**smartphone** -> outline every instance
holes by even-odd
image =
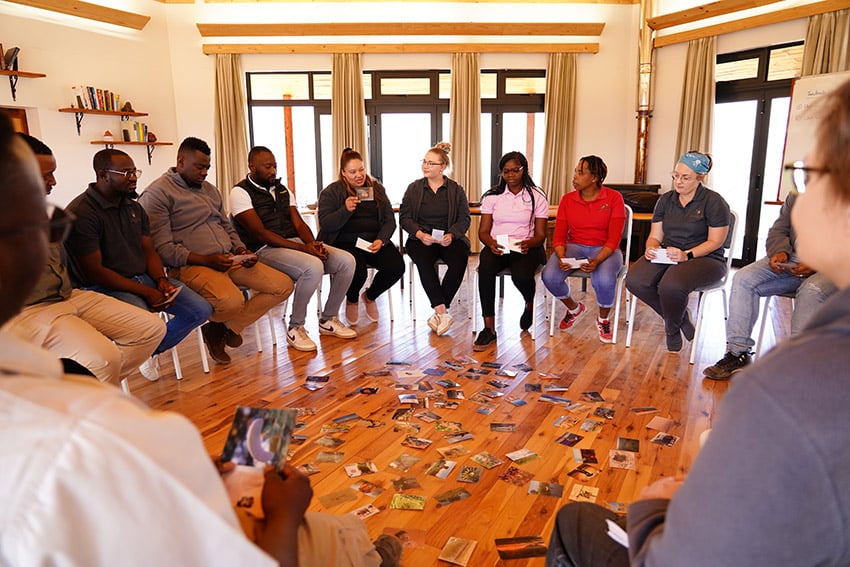
[[[786,262],[782,263],[778,263],[774,265],[785,270],[789,270],[794,269],[798,267],[798,264]]]

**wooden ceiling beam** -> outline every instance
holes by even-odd
[[[429,23],[397,22],[393,23],[319,23],[297,24],[275,23],[248,23],[242,24],[220,23],[198,23],[197,27],[202,37],[270,37],[335,36],[418,36],[422,35],[435,36],[566,36],[601,36],[605,23],[512,23],[508,25],[501,23],[455,23],[437,22]]]
[[[377,44],[255,44],[203,44],[203,54],[273,54],[362,53],[366,54],[385,53],[395,54],[472,52],[479,53],[598,53],[599,49],[598,43],[482,43],[445,43],[423,44],[399,43]]]
[[[727,14],[775,3],[782,0],[719,0],[719,1],[694,7],[673,13],[646,19],[648,26],[652,29],[658,30],[713,17]]]
[[[150,20],[150,16],[143,15],[76,0],[7,0],[13,3],[101,22],[138,30],[142,30]]]
[[[850,7],[850,0],[823,0],[811,4],[784,9],[769,13],[692,30],[660,36],[654,39],[653,46],[657,48],[712,36],[716,36],[811,16],[834,11]]]

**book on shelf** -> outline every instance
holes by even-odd
[[[4,70],[5,68],[4,51],[2,43],[0,43],[0,70]]]

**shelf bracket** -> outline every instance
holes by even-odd
[[[9,78],[11,93],[13,101],[16,101],[16,87],[18,80],[18,75],[9,75]]]
[[[81,134],[81,125],[83,120],[84,114],[85,113],[79,112],[75,112],[75,114],[76,129],[79,137]]]
[[[152,163],[152,156],[156,146],[149,144],[145,146],[147,151],[148,164],[151,165]]]

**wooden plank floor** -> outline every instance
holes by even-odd
[[[699,434],[710,426],[727,384],[701,380],[702,369],[722,356],[725,345],[721,294],[712,294],[695,366],[688,365],[688,353],[667,354],[661,321],[643,303],[638,305],[632,348],[625,349],[626,328],[622,322],[617,345],[604,345],[597,340],[593,318],[596,308],[592,291],[585,296],[590,311],[571,332],[549,337],[542,294],[538,294],[537,341],[519,330],[520,296],[508,281],[504,299],[497,306],[498,347],[474,354],[465,286],[458,293],[461,303],[452,308],[457,324],[444,337],[437,337],[427,328],[428,304],[422,288],[415,290],[419,319],[413,322],[408,305],[409,289],[392,288],[396,319],[390,323],[385,297],[380,299],[382,321],[369,324],[362,314],[358,340],[349,341],[319,336],[312,304],[306,328],[320,345],[319,353],[302,353],[286,348],[280,308],[273,311],[279,344],[273,348],[267,325],[261,327],[262,354],[256,351],[253,330],[246,330],[244,346],[231,351],[233,364],[202,373],[194,334],[178,347],[185,379],[177,382],[168,356],[162,357],[163,377],[154,384],[135,374],[129,381],[134,395],[154,408],[182,413],[198,426],[210,454],[220,454],[236,405],[315,408],[315,414],[304,417],[306,443],[293,446],[292,464],[315,463],[322,426],[349,412],[383,424],[372,428],[364,421],[350,421],[351,431],[339,435],[345,442],[336,450],[344,452],[342,463],[319,463],[320,472],[311,477],[315,494],[311,510],[343,514],[370,503],[383,510],[365,521],[373,538],[386,530],[406,530],[425,539],[404,551],[405,566],[448,565],[436,559],[449,537],[456,536],[478,542],[469,565],[544,565],[543,558],[500,561],[494,539],[538,534],[548,541],[557,509],[567,501],[575,481],[566,474],[576,466],[572,449],[555,442],[566,431],[584,435],[577,448],[595,448],[601,473],[583,484],[599,488],[598,503],[631,502],[643,486],[661,476],[687,472],[697,452]],[[467,399],[456,410],[430,408],[447,420],[460,422],[475,438],[460,443],[470,452],[454,459],[459,464],[446,480],[424,475],[424,467],[441,457],[436,450],[449,445],[434,424],[410,418],[421,425],[419,436],[434,441],[425,451],[400,445],[406,433],[394,430],[392,416],[399,406],[397,384],[415,385],[420,379],[365,375],[392,360],[410,361],[410,369],[435,368],[444,360],[471,355],[479,362],[463,366],[481,368],[481,362],[496,362],[507,368],[523,363],[535,369],[513,379],[500,377],[509,384],[490,415],[475,412],[481,405]],[[357,500],[326,509],[317,497],[346,489],[357,481],[344,474],[343,465],[373,460],[380,472],[363,477],[385,489],[377,498],[357,493]],[[528,482],[518,487],[499,478],[511,464],[505,454],[525,447],[540,457],[517,467],[539,480],[564,485],[562,498],[528,494]],[[539,401],[540,393],[526,391],[525,384],[567,384],[570,391],[558,394],[578,402],[583,391],[600,391],[606,402],[590,404],[589,410],[573,415],[560,405]],[[401,476],[415,476],[421,487],[406,492],[427,497],[425,511],[390,510],[389,505],[395,490],[391,482]],[[567,429],[553,425],[560,416],[570,415],[581,421],[597,406],[613,407],[616,415],[594,434],[581,431],[578,424]],[[506,463],[484,472],[478,484],[457,482],[458,469],[483,450],[500,458]],[[608,467],[608,454],[621,436],[640,440],[635,472]],[[672,433],[681,439],[672,448],[648,442],[656,434],[645,426],[656,415],[673,419]],[[493,373],[476,380],[457,376],[457,371],[448,371],[444,377],[459,381],[466,398],[487,387]],[[465,487],[472,496],[440,508],[433,496],[457,487]],[[313,393],[302,387],[306,375],[330,374],[328,387]],[[422,459],[405,474],[388,467],[403,452]],[[785,302],[773,318],[780,338],[788,327]],[[492,422],[515,422],[515,432],[490,432]],[[656,406],[657,414],[636,415],[630,407]],[[363,385],[379,388],[374,396],[355,393]],[[561,380],[541,379],[540,373],[557,373]],[[525,400],[528,404],[515,407],[508,398]],[[437,376],[425,376],[438,391]]]

